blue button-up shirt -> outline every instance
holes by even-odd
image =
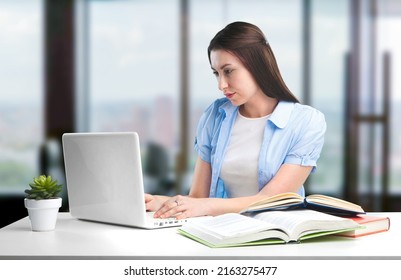
[[[316,164],[323,146],[324,140],[324,134],[326,130],[326,124],[324,116],[321,112],[309,106],[296,103],[280,101],[272,113],[269,119],[267,120],[260,152],[258,166],[258,187],[260,191],[273,177],[278,171],[282,164],[286,163],[307,166],[313,166],[313,172],[316,168]],[[195,143],[195,149],[202,160],[211,164],[212,173],[209,197],[227,197],[224,183],[219,177],[220,172],[226,149],[228,145],[232,128],[234,124],[237,113],[239,107],[235,106],[226,98],[222,98],[217,100],[208,107],[203,114],[199,122],[196,134]],[[304,187],[300,186],[298,193],[304,196]],[[243,151],[246,152],[246,146]]]

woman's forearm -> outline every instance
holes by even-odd
[[[237,213],[244,209],[249,205],[262,199],[266,197],[265,195],[257,194],[258,195],[244,197],[232,198],[208,198],[210,212],[206,214],[214,216],[226,213]]]

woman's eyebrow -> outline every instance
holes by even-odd
[[[231,64],[229,63],[227,63],[223,65],[220,67],[220,70],[224,69],[226,66],[231,66]]]
[[[226,66],[230,66],[233,64],[227,63],[225,64],[221,66],[220,65],[220,70],[224,69]],[[211,69],[215,71],[215,70],[212,66]]]

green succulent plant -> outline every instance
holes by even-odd
[[[32,189],[27,189],[25,190],[26,196],[26,198],[39,200],[56,198],[61,191],[63,186],[58,184],[57,180],[53,180],[51,176],[41,175],[40,176],[33,178],[33,182],[28,184],[31,188]]]

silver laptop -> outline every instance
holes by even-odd
[[[153,219],[153,213],[146,212],[144,197],[144,191],[140,147],[138,134],[134,132],[113,132],[111,133],[65,133],[62,138],[69,204],[71,215],[79,219],[123,225],[150,229],[183,225],[187,220],[165,219]]]

